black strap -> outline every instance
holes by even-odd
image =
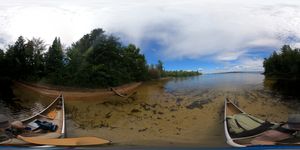
[[[274,124],[267,122],[264,123],[260,126],[256,128],[249,130],[244,131],[240,133],[230,133],[230,134],[232,138],[236,138],[247,137],[259,134],[270,129]]]
[[[284,124],[280,124],[277,128],[274,129],[280,132],[286,133],[292,135],[296,132],[297,132],[297,130],[289,129],[282,127]]]

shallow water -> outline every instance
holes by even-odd
[[[99,97],[99,101],[70,101],[66,100],[67,120],[67,136],[71,137],[88,136],[88,135],[102,137],[113,141],[114,145],[164,146],[168,147],[172,146],[179,147],[226,147],[223,125],[223,104],[226,97],[236,100],[242,109],[251,114],[270,121],[285,121],[289,113],[296,113],[298,106],[297,98],[292,98],[287,102],[283,101],[283,97],[277,92],[271,91],[269,85],[262,74],[257,73],[232,73],[228,74],[211,74],[193,77],[171,79],[170,80],[145,82],[141,85],[133,96],[127,99],[114,96],[103,98]],[[22,98],[20,103],[26,110],[27,114],[31,114],[37,110],[50,102],[49,98],[42,100],[43,96],[38,95],[22,89],[14,89],[16,95]],[[8,111],[14,117],[18,116],[21,112]],[[36,99],[31,101],[28,99]]]
[[[291,107],[290,103],[282,102],[281,96],[269,90],[269,88],[264,86],[264,76],[257,73],[235,73],[233,74],[213,74],[184,78],[179,78],[166,81],[155,81],[145,83],[137,89],[137,94],[131,99],[127,100],[117,97],[112,97],[105,102],[100,101],[86,102],[67,102],[68,110],[70,115],[68,132],[70,136],[91,135],[103,137],[110,139],[118,145],[177,146],[197,146],[220,147],[227,146],[224,139],[223,120],[223,103],[225,98],[228,97],[239,102],[240,106],[246,111],[269,121],[285,121],[288,114],[296,112],[296,107]]]
[[[12,120],[19,120],[27,118],[41,111],[42,110],[51,103],[52,99],[52,98],[38,94],[29,90],[25,89],[20,89],[13,86],[12,87],[14,96],[13,99],[5,100],[0,99],[0,114],[4,114],[10,118]]]

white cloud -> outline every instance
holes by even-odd
[[[236,60],[245,52],[241,51],[236,51],[228,52],[224,51],[226,52],[221,52],[221,53],[217,55],[216,59],[218,60],[225,61],[229,61]]]
[[[230,72],[247,71],[255,71],[260,72],[264,71],[263,64],[263,59],[261,58],[242,58],[236,63],[229,63],[231,62],[224,63],[222,67],[217,67],[214,69],[205,70],[205,73],[213,73],[226,72]]]
[[[29,0],[25,1],[19,0],[1,0],[0,7],[0,36],[7,42],[12,42],[20,35],[30,38],[34,36],[43,38],[47,43],[51,43],[55,36],[60,36],[64,43],[70,44],[94,28],[100,27],[111,33],[117,33],[121,35],[129,42],[135,43],[139,46],[143,46],[147,40],[156,41],[163,47],[158,51],[154,51],[161,56],[161,59],[178,59],[185,58],[198,59],[202,57],[210,57],[218,61],[226,61],[246,59],[252,58],[245,58],[251,47],[278,47],[283,44],[289,36],[300,37],[300,2],[296,0],[283,1],[279,0],[268,0],[264,1],[256,0],[226,0],[222,1],[216,0],[191,0],[187,1],[179,0],[147,0],[143,1],[139,0],[93,0],[89,1],[79,0],[42,0]]]

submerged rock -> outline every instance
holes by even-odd
[[[143,132],[147,130],[149,128],[146,128],[138,130],[138,132]]]
[[[165,114],[162,112],[158,112],[158,114],[163,115],[161,114]]]
[[[113,115],[111,113],[113,112],[110,112],[106,114],[105,117],[106,118],[108,119],[109,118]]]
[[[138,109],[133,109],[132,108],[131,113],[135,113],[142,112]]]
[[[201,108],[199,109],[203,108],[204,103],[205,104],[207,104],[212,101],[209,99],[205,100],[198,100],[193,102],[187,106],[185,107],[188,109]]]
[[[143,103],[139,105],[146,111],[149,111],[151,109],[151,105],[150,105],[146,103]]]
[[[171,108],[170,111],[171,112],[177,111],[177,109],[173,108]]]
[[[176,100],[176,104],[179,105],[181,104],[181,101],[183,101],[183,98],[177,98]]]

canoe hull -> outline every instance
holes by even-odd
[[[227,120],[226,118],[229,113],[228,108],[229,110],[228,106],[229,107],[228,105],[234,106],[241,112],[239,113],[243,113],[243,111],[241,110],[234,104],[227,99],[225,99],[224,108],[225,106],[224,111],[224,128],[227,145],[228,143],[230,146],[237,147],[247,147],[244,145],[242,145],[234,142],[234,141],[231,137],[229,133],[227,124]]]
[[[62,95],[60,95],[49,105],[43,110],[36,114],[28,118],[21,120],[24,125],[28,126],[37,119],[38,120],[50,122],[56,124],[58,127],[56,131],[52,132],[42,133],[42,131],[38,130],[33,132],[21,134],[22,136],[27,137],[46,138],[53,139],[57,138],[61,138],[65,136],[65,114],[64,99]],[[33,145],[20,139],[16,138],[12,138],[8,140],[1,142],[0,145],[11,145],[20,146]]]

